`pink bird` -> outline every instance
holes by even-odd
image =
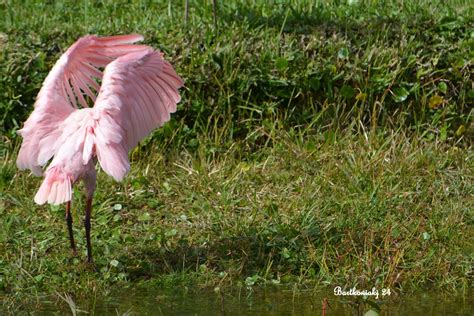
[[[46,78],[35,102],[34,110],[19,133],[23,138],[16,165],[21,169],[29,169],[37,176],[43,175],[42,168],[51,160],[44,173],[44,179],[34,199],[37,204],[57,204],[66,203],[66,219],[71,247],[75,256],[76,250],[72,228],[71,203],[73,187],[80,180],[84,181],[86,193],[85,224],[88,262],[92,262],[92,253],[90,237],[90,219],[93,195],[96,187],[96,174],[95,165],[97,160],[104,171],[118,181],[122,180],[130,168],[128,153],[143,138],[170,119],[170,113],[176,112],[176,105],[180,100],[178,89],[183,86],[183,81],[176,73],[170,63],[163,59],[163,54],[146,45],[132,44],[143,39],[142,35],[132,34],[107,37],[85,36],[73,44],[58,60]],[[94,107],[89,107],[87,98],[94,102]]]

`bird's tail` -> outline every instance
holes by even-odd
[[[70,177],[59,167],[50,167],[45,173],[45,177],[35,197],[34,201],[38,204],[43,204],[46,202],[57,205],[71,200],[72,196],[72,182]]]

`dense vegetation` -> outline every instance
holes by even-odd
[[[0,293],[11,304],[37,293],[72,292],[78,297],[91,291],[103,293],[113,284],[153,283],[165,286],[194,283],[203,286],[273,284],[386,286],[402,291],[434,283],[439,288],[468,288],[471,284],[473,260],[473,122],[473,8],[466,2],[399,1],[362,3],[297,1],[268,3],[219,3],[216,29],[210,2],[191,3],[188,23],[184,24],[184,7],[173,2],[98,1],[75,4],[60,2],[22,4],[8,1],[0,3],[0,115],[2,168],[0,174]],[[93,241],[98,273],[92,270],[79,258],[70,259],[62,207],[36,206],[32,199],[41,179],[16,170],[15,159],[20,141],[15,132],[30,113],[42,81],[60,54],[83,34],[121,34],[133,32],[144,34],[146,43],[162,50],[185,81],[182,103],[171,121],[131,152],[132,170],[124,183],[116,183],[101,172],[94,204]],[[75,191],[75,229],[80,249],[84,250],[81,191]]]
[[[335,124],[345,126],[358,119],[368,126],[394,127],[402,123],[419,128],[425,124],[436,126],[435,134],[443,138],[464,135],[474,95],[471,78],[472,68],[472,7],[420,1],[348,5],[306,4],[300,1],[291,5],[281,4],[266,5],[222,4],[219,8],[217,30],[213,26],[210,5],[191,5],[190,23],[183,25],[182,7],[142,3],[113,2],[108,4],[99,2],[74,6],[59,2],[54,5],[34,4],[27,6],[3,4],[1,68],[3,72],[0,89],[1,125],[4,132],[10,132],[19,126],[29,113],[41,83],[60,53],[78,38],[86,34],[112,34],[135,32],[143,34],[147,43],[164,51],[186,81],[185,101],[170,126],[174,130],[182,121],[196,134],[209,133],[210,126],[216,126],[226,134],[224,139],[229,141],[246,136],[258,127],[271,125],[286,126]]]

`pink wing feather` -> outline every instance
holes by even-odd
[[[89,107],[83,95],[88,95],[94,102],[100,87],[96,80],[102,78],[102,73],[99,68],[104,67],[118,57],[134,52],[147,50],[149,46],[130,44],[143,39],[142,35],[132,34],[128,35],[106,37],[86,36],[77,41],[62,55],[46,78],[35,102],[34,110],[24,125],[23,129],[18,131],[24,140],[17,159],[17,164],[20,169],[31,169],[35,175],[42,175],[41,167],[55,154],[55,143],[62,133],[60,126],[67,117],[78,108],[78,102],[81,107]]]
[[[140,140],[146,136],[154,129],[162,125],[170,119],[170,113],[176,112],[176,105],[180,100],[178,89],[183,85],[183,81],[176,73],[171,65],[163,59],[163,54],[150,48],[143,51],[131,53],[118,58],[107,66],[105,70],[101,88],[94,109],[97,122],[94,131],[94,141],[96,154],[103,170],[117,180],[121,180],[129,170],[128,151],[135,147]]]

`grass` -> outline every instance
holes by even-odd
[[[386,135],[338,135],[327,138],[323,135],[310,137],[302,142],[284,133],[274,135],[276,144],[247,154],[239,142],[216,157],[200,145],[195,153],[186,151],[164,156],[154,143],[137,151],[131,174],[124,183],[116,183],[101,172],[99,178],[99,189],[95,197],[92,236],[98,273],[91,271],[85,263],[85,244],[81,222],[83,204],[80,193],[75,195],[74,208],[75,232],[81,257],[71,259],[65,225],[63,208],[34,205],[32,198],[40,180],[24,173],[15,173],[14,162],[9,158],[3,167],[13,175],[7,190],[2,196],[2,288],[11,298],[51,291],[81,293],[87,288],[103,293],[112,285],[146,283],[170,286],[195,284],[210,287],[232,285],[252,286],[256,284],[343,285],[363,288],[386,287],[403,292],[431,284],[440,289],[469,288],[469,279],[472,272],[472,172],[472,151],[468,156],[462,149],[406,137],[401,133]]]
[[[0,194],[0,295],[12,312],[37,295],[58,292],[64,298],[106,294],[113,287],[136,285],[221,287],[291,284],[306,286],[388,287],[402,294],[428,285],[447,290],[472,288],[473,215],[472,86],[472,7],[459,1],[448,4],[423,1],[361,4],[314,4],[302,1],[291,4],[220,4],[218,30],[214,29],[210,3],[191,5],[188,25],[183,24],[183,8],[173,3],[84,2],[76,7],[66,3],[21,5],[7,1],[0,4],[3,20],[0,25],[1,64],[0,97],[2,128]],[[186,82],[180,109],[165,127],[156,131],[130,154],[133,169],[123,183],[117,183],[101,172],[94,202],[92,238],[98,273],[86,265],[81,186],[74,194],[74,228],[80,257],[70,258],[63,207],[34,205],[33,198],[41,180],[16,169],[15,161],[20,141],[14,134],[30,111],[41,82],[61,52],[77,38],[87,33],[110,34],[133,32],[144,33],[147,43],[163,50]]]

